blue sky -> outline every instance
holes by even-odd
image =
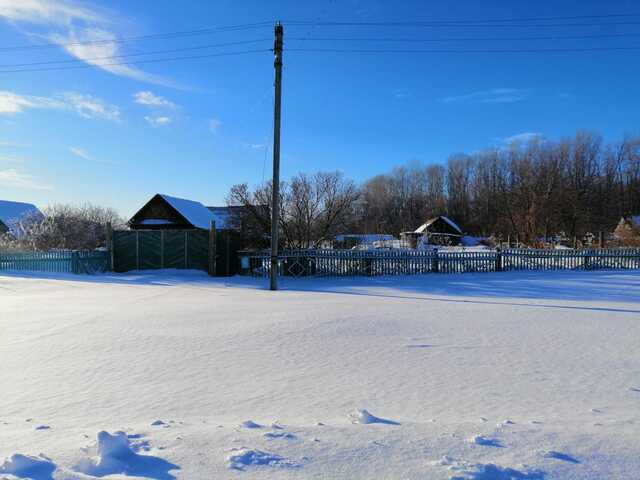
[[[55,44],[46,48],[0,50],[0,133],[0,198],[46,205],[58,202],[91,202],[114,207],[128,217],[156,191],[196,199],[208,204],[222,204],[231,184],[243,182],[255,184],[270,177],[271,150],[273,70],[272,25],[191,35],[141,39],[135,37],[283,20],[285,31],[282,150],[283,179],[300,171],[339,170],[358,181],[409,162],[438,163],[457,152],[470,152],[501,144],[509,137],[536,133],[555,138],[572,134],[578,129],[596,130],[609,140],[640,132],[640,50],[512,53],[365,53],[294,51],[298,48],[398,50],[444,50],[640,47],[640,16],[547,21],[513,21],[488,26],[466,25],[429,26],[327,25],[322,22],[366,22],[467,21],[640,13],[640,7],[633,1],[478,2],[471,0],[452,2],[394,1],[172,1],[166,0],[108,1],[0,0],[0,47]],[[258,53],[131,65],[84,66],[147,59],[246,51],[264,50]],[[256,42],[148,55],[130,55],[249,41]],[[553,36],[598,37],[594,38],[516,40],[512,38]],[[132,39],[117,43],[85,43],[114,38]],[[5,72],[18,69],[41,70],[29,72]],[[300,20],[314,25],[295,25]]]

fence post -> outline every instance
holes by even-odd
[[[139,230],[136,230],[136,270],[140,270],[139,253]]]
[[[216,276],[216,229],[215,221],[212,220],[210,223],[209,236],[208,260],[209,270],[209,276]]]
[[[229,230],[225,230],[225,274],[226,276],[230,276],[230,232]]]
[[[105,232],[106,236],[106,247],[108,252],[109,258],[109,266],[110,266],[109,270],[113,271],[114,267],[114,254],[113,249],[114,243],[113,234],[113,230],[111,222],[106,222],[106,228]]]
[[[186,229],[184,232],[184,268],[188,270],[188,232]]]
[[[499,247],[497,248],[496,249],[496,256],[495,271],[500,272],[503,270],[502,253],[501,248]]]
[[[165,268],[165,252],[164,254],[165,246],[165,231],[164,229],[160,231],[160,268],[163,269]]]
[[[77,274],[79,274],[79,255],[78,251],[72,251],[71,256],[71,261],[72,273]]]
[[[438,252],[437,248],[433,250],[433,261],[432,266],[433,264],[433,270],[435,273],[439,273],[439,263]]]
[[[589,270],[591,269],[590,254],[590,250],[586,250],[584,251],[583,262],[583,266],[584,270]]]

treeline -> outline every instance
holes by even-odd
[[[283,182],[281,200],[281,229],[285,245],[304,248],[316,246],[340,233],[389,233],[397,235],[401,232],[414,229],[433,216],[448,215],[471,235],[519,238],[522,242],[533,244],[540,238],[564,232],[567,237],[581,237],[587,233],[611,232],[622,215],[640,212],[640,137],[628,137],[613,143],[605,143],[600,135],[588,132],[579,132],[573,137],[555,141],[540,137],[472,154],[454,154],[443,164],[422,165],[417,163],[395,168],[391,172],[373,177],[359,186],[339,173],[300,174],[287,182]],[[229,204],[246,206],[250,213],[243,221],[250,225],[254,238],[266,238],[270,229],[271,185],[267,183],[251,191],[246,184],[233,186],[228,197]]]
[[[391,232],[413,229],[427,218],[444,214],[454,219],[470,234],[519,237],[523,242],[532,243],[538,238],[563,232],[569,237],[581,237],[586,233],[610,232],[622,215],[640,212],[640,137],[628,138],[616,143],[605,144],[600,135],[580,131],[574,137],[555,141],[543,138],[534,138],[526,142],[515,142],[505,148],[497,148],[470,155],[458,154],[451,156],[445,165],[398,167],[388,174],[379,176],[365,182],[361,189],[362,207],[358,224],[362,230],[378,229]]]

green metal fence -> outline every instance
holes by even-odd
[[[106,251],[54,251],[44,252],[34,251],[32,252],[0,252],[0,271],[22,271],[45,272],[54,272],[84,274],[92,274],[105,272],[109,269],[110,259],[110,254]]]
[[[239,250],[239,239],[237,233],[227,230],[128,230],[128,231],[112,231],[113,270],[117,272],[124,272],[134,270],[165,269],[192,269],[208,271],[211,275],[227,276],[236,274],[238,269],[237,251]]]
[[[640,249],[625,249],[561,250],[543,250],[521,249],[479,251],[397,250],[301,250],[285,251],[279,256],[278,267],[278,275],[295,277],[316,276],[338,277],[349,276],[409,275],[427,273],[453,273],[507,271],[564,270],[640,269]],[[241,275],[266,276],[270,274],[270,255],[266,252],[240,252]]]

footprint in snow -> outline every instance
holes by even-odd
[[[280,439],[293,440],[297,438],[294,434],[288,432],[282,431],[276,431],[274,432],[268,432],[264,433],[263,437],[270,439]]]
[[[169,428],[169,425],[165,422],[161,420],[157,420],[153,422],[152,421],[151,426],[159,426],[165,428]]]
[[[630,386],[629,391],[633,392],[637,392],[640,393],[640,388],[636,387],[631,387]]]
[[[468,440],[472,443],[483,446],[489,446],[503,448],[504,446],[499,440],[491,438],[478,435]]]
[[[592,408],[590,411],[593,413],[597,413],[599,414],[601,413],[605,413],[601,410],[596,408]]]
[[[255,449],[240,448],[242,449],[236,450],[227,458],[228,462],[228,468],[236,470],[244,470],[248,467],[256,466],[260,466],[276,468],[296,468],[300,466],[294,462],[276,454]]]
[[[258,429],[263,428],[263,426],[251,420],[247,420],[238,425],[242,428],[253,429]]]
[[[51,427],[48,425],[40,425],[36,427],[35,426],[35,430],[49,430]]]
[[[551,450],[542,452],[542,456],[545,458],[560,460],[565,461],[571,463],[578,464],[581,462],[577,459],[567,454],[560,452]]]
[[[400,425],[400,423],[395,421],[374,416],[366,410],[362,409],[363,410],[357,410],[350,415],[353,424],[379,424],[396,425]]]

